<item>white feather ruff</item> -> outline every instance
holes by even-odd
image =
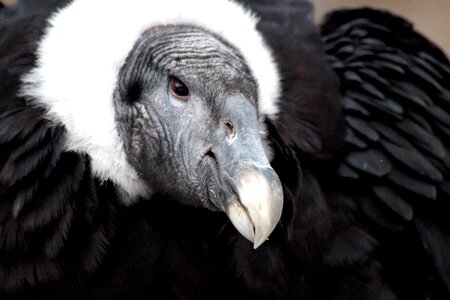
[[[130,201],[139,196],[145,196],[149,191],[136,172],[127,162],[122,143],[116,130],[112,97],[118,73],[127,55],[142,32],[152,26],[165,25],[188,24],[204,28],[222,37],[241,52],[259,86],[259,111],[273,119],[277,112],[277,100],[279,92],[279,80],[278,73],[270,52],[256,28],[257,18],[234,2],[226,0],[129,0],[125,2],[121,0],[76,0],[52,16],[50,20],[50,24],[38,48],[38,66],[24,77],[22,93],[26,96],[36,99],[34,103],[47,109],[49,119],[66,126],[68,134],[66,150],[87,153],[91,157],[94,174],[103,180],[111,180],[128,194]]]

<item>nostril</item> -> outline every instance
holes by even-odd
[[[205,151],[204,158],[206,159],[212,162],[213,162],[213,163],[217,169],[218,171],[219,166],[216,156],[212,150],[213,149],[209,149],[206,153]]]
[[[216,156],[215,155],[212,151],[211,149],[209,150],[205,153],[205,157],[207,157],[213,159],[214,161],[216,160]]]
[[[225,121],[224,124],[226,136],[230,139],[234,138],[236,133],[235,134],[235,129],[231,121]]]

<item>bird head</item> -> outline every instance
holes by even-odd
[[[257,247],[266,240],[280,219],[283,205],[283,193],[280,181],[269,161],[270,151],[265,142],[265,132],[262,120],[275,116],[278,87],[277,71],[271,59],[270,53],[256,29],[256,19],[235,3],[223,0],[212,3],[206,0],[182,1],[165,4],[135,0],[124,8],[119,1],[93,1],[78,0],[59,11],[51,20],[51,24],[39,47],[38,66],[24,77],[24,95],[37,99],[37,104],[47,108],[49,119],[65,126],[67,132],[66,151],[84,152],[91,157],[94,176],[114,182],[125,204],[131,204],[140,199],[150,199],[154,193],[167,195],[183,204],[226,213],[238,231]],[[96,14],[104,8],[105,17],[99,21]]]

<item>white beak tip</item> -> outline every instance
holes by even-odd
[[[272,181],[258,173],[252,173],[245,175],[239,186],[237,193],[239,198],[236,197],[230,200],[224,208],[230,220],[239,232],[253,244],[253,248],[256,249],[264,243],[275,228],[281,216],[283,205],[283,194],[281,184],[278,178],[274,176]]]
[[[253,246],[253,250],[254,248],[255,250],[259,247],[265,242],[269,240],[270,239],[264,239],[266,240],[255,241]]]

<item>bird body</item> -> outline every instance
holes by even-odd
[[[386,13],[369,10],[343,11],[330,16],[322,27],[322,40],[311,20],[311,6],[303,1],[247,0],[240,4],[227,1],[134,1],[129,6],[117,1],[62,1],[55,7],[34,13],[22,12],[0,24],[0,299],[173,299],[426,299],[442,299],[448,295],[448,244],[450,232],[446,215],[449,171],[448,118],[450,64],[441,51],[411,29],[410,23]]]

